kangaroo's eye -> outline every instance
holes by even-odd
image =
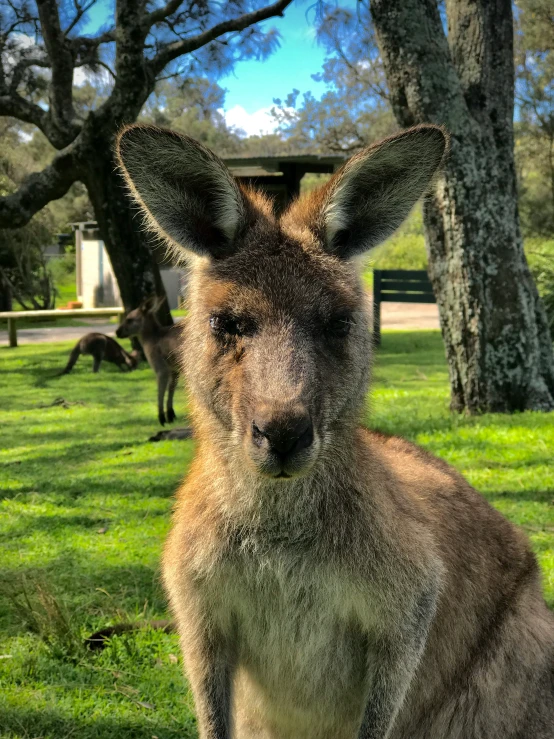
[[[339,315],[332,318],[327,325],[327,334],[334,338],[346,338],[350,332],[351,328],[354,323],[353,318],[349,315]]]
[[[236,338],[254,334],[254,325],[249,319],[226,315],[217,314],[210,317],[210,327],[215,335],[222,339]]]

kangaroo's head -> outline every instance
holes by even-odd
[[[121,323],[116,331],[117,338],[127,338],[135,336],[140,336],[144,329],[145,321],[152,318],[159,307],[161,302],[155,295],[143,301],[139,307],[126,314],[125,318]]]
[[[285,480],[308,472],[333,444],[344,444],[359,415],[367,387],[371,347],[366,296],[359,277],[359,257],[392,234],[429,187],[443,156],[448,141],[441,128],[426,125],[400,133],[355,155],[322,189],[297,200],[279,219],[265,197],[238,184],[218,157],[195,141],[183,135],[146,126],[132,126],[123,130],[118,141],[119,162],[131,191],[151,227],[166,240],[176,255],[191,255],[189,307],[185,337],[185,368],[201,439],[211,438],[235,464],[249,464],[258,474]]]

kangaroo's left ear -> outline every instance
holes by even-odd
[[[325,196],[320,198],[321,208],[319,222],[325,250],[343,258],[349,258],[372,248],[387,238],[400,226],[415,204],[427,191],[440,165],[448,145],[448,136],[441,127],[430,125],[425,125],[404,131],[362,151],[351,159],[331,180],[325,187]]]
[[[245,222],[245,203],[241,192],[229,171],[218,157],[195,140],[176,132],[143,125],[133,125],[123,129],[117,138],[116,153],[120,169],[135,200],[140,207],[150,228],[163,238],[177,256],[182,249],[215,259],[223,258],[234,252],[237,234]]]

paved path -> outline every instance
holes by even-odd
[[[382,329],[439,329],[438,309],[436,304],[383,303],[381,307],[381,323]],[[35,328],[27,329],[18,327],[18,343],[22,345],[34,343],[45,343],[63,341],[76,341],[89,331],[96,331],[115,337],[116,324],[108,324],[92,319],[88,320],[82,319],[82,323],[86,323],[91,327],[67,327]],[[9,342],[7,330],[0,330],[0,346],[7,346]],[[19,326],[25,326],[22,321]]]
[[[435,304],[424,304],[396,303],[389,302],[381,304],[381,329],[436,329],[440,328],[439,321],[438,306]]]
[[[81,319],[82,323],[87,325],[76,327],[24,328],[24,321],[18,322],[17,333],[18,344],[22,345],[36,343],[47,343],[63,341],[76,341],[87,333],[92,331],[106,334],[115,337],[115,331],[117,328],[117,324],[109,324],[92,320]],[[6,330],[0,330],[0,347],[9,345],[8,334]]]

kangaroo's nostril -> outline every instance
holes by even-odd
[[[264,433],[259,429],[255,422],[252,422],[252,438],[254,442],[257,446],[262,446],[264,438],[266,438]]]
[[[272,452],[284,455],[299,451],[308,447],[313,443],[313,426],[311,420],[307,415],[293,418],[287,417],[264,419],[257,419],[252,422],[252,440],[256,446],[260,447],[266,442]]]
[[[313,426],[310,420],[308,424],[297,440],[295,446],[295,452],[305,448],[309,447],[313,442]]]

